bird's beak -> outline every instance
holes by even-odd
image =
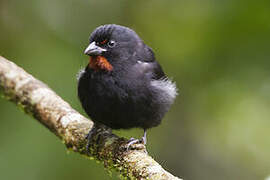
[[[100,47],[96,45],[96,42],[93,42],[85,49],[84,54],[91,56],[94,55],[101,55],[103,51],[104,52],[107,51],[107,50]]]

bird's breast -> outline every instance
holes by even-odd
[[[113,67],[109,62],[104,56],[90,56],[90,58],[89,62],[88,67],[96,71],[99,71],[104,70],[108,72],[112,71],[113,69]]]

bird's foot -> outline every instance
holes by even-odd
[[[130,148],[130,147],[136,144],[140,145],[141,147],[138,148],[141,149],[142,149],[142,144],[144,149],[145,149],[145,146],[147,142],[146,133],[146,129],[144,129],[144,134],[142,138],[140,139],[138,139],[132,138],[128,140],[127,149],[128,151]],[[138,149],[137,147],[134,149]]]
[[[143,138],[141,139],[130,138],[128,141],[128,145],[127,143],[126,148],[127,150],[134,149],[141,149],[145,148],[145,144]]]
[[[95,127],[93,127],[86,136],[85,139],[87,140],[86,149],[88,155],[89,153],[89,148],[91,144],[91,140],[93,135],[97,133],[97,128]]]
[[[100,139],[100,136],[105,134],[109,134],[111,133],[111,129],[104,125],[99,123],[95,123],[91,130],[89,132],[86,136],[85,139],[87,140],[86,149],[87,154],[90,154],[89,150],[90,146],[94,143],[92,142],[98,143]]]

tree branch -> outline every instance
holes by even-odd
[[[131,179],[179,179],[165,170],[147,154],[145,147],[141,144],[134,145],[131,150],[126,150],[127,140],[112,134],[108,128],[104,127],[99,128],[96,134],[94,134],[89,153],[88,154],[85,148],[86,144],[85,136],[93,126],[93,122],[79,114],[78,112],[71,108],[69,104],[62,99],[46,85],[29,74],[15,64],[0,56],[0,93],[7,99],[15,103],[28,114],[32,116],[44,125],[62,140],[68,148],[79,153],[96,159],[104,163],[104,166],[110,169],[116,169],[122,177],[127,177]]]

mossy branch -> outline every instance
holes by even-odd
[[[102,162],[106,168],[117,170],[122,177],[130,179],[179,179],[165,170],[152,158],[146,152],[145,146],[141,144],[137,144],[130,150],[126,150],[127,140],[112,134],[110,130],[105,127],[100,127],[94,136],[90,148],[90,153],[87,153],[85,148],[86,144],[85,136],[93,126],[93,122],[81,115],[46,85],[29,74],[15,64],[0,56],[0,92],[5,98],[15,103],[28,114],[32,116],[50,130],[62,140],[68,148],[72,150],[88,157],[94,158]]]

